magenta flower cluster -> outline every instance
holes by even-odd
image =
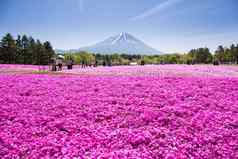
[[[49,66],[44,66],[30,65],[14,64],[0,64],[0,74],[1,74],[5,73],[3,74],[16,73],[30,73],[34,71],[38,71],[39,69],[43,68],[47,69],[48,67]]]
[[[184,77],[217,77],[238,77],[238,67],[236,66],[223,65],[219,66],[207,65],[148,65],[144,66],[124,66],[104,67],[90,68],[82,69],[82,68],[78,66],[74,66],[74,70],[65,70],[62,72],[67,73],[79,75],[94,75],[115,76],[158,76],[163,77],[161,76]]]
[[[238,157],[238,78],[194,77],[165,77],[145,76],[141,77],[123,76],[90,76],[92,77],[41,75],[2,75],[0,77],[0,158],[29,158],[33,159],[46,158],[63,158],[67,159],[74,158],[99,158],[104,159],[115,158],[176,159],[199,158],[206,159],[217,158],[234,159]]]

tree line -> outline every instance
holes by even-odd
[[[83,60],[88,62],[87,63],[91,64],[95,62],[96,60],[98,65],[109,65],[107,66],[116,65],[128,65],[132,62],[135,62],[139,64],[238,64],[238,44],[236,45],[233,44],[229,47],[227,47],[219,46],[215,52],[215,54],[212,54],[210,50],[207,47],[203,48],[193,49],[191,50],[187,53],[181,54],[177,53],[173,54],[153,55],[139,55],[117,54],[92,54],[82,51],[83,52],[73,53],[66,53],[65,55],[66,59],[69,58],[74,60],[76,65],[77,64],[81,64]]]
[[[142,56],[140,55],[135,55],[117,54],[97,54],[89,53],[85,51],[81,51],[76,53],[71,53],[69,52],[64,54],[60,54],[64,56],[66,61],[69,60],[73,60],[74,62],[74,64],[79,64],[79,65],[83,63],[87,65],[95,65],[93,64],[100,65],[108,66],[119,65],[128,65],[133,61],[137,61],[141,60]]]
[[[225,49],[221,44],[215,52],[215,59],[221,63],[234,63],[238,64],[238,44],[236,45],[232,44],[229,48],[225,47]]]
[[[213,55],[207,47],[203,48],[193,49],[186,53],[181,54],[177,53],[173,54],[153,55],[132,55],[115,53],[110,55],[106,54],[98,54],[90,53],[83,51],[76,53],[70,53],[70,52],[63,54],[65,56],[65,60],[73,60],[75,64],[81,64],[83,63],[87,65],[97,64],[98,65],[105,65],[109,66],[116,65],[128,65],[132,62],[135,62],[139,64],[212,64],[210,63],[219,64],[238,64],[238,44],[233,44],[229,47],[219,46]],[[43,42],[43,44],[40,40],[36,40],[30,36],[22,35],[24,36],[18,35],[15,40],[12,35],[8,33],[1,39],[0,44],[0,63],[17,64],[24,64],[45,65],[50,64],[51,58],[56,56],[55,52],[49,41]]]
[[[86,65],[94,64],[96,59],[95,60],[95,56],[94,55],[84,51],[80,51],[82,52],[72,53],[61,54],[64,56],[65,61],[72,60],[74,61],[74,64],[80,64],[84,63]]]
[[[150,56],[143,56],[142,60],[146,63],[149,64],[217,64],[238,64],[238,44],[236,45],[233,44],[229,47],[218,46],[218,47],[214,54],[212,54],[210,50],[207,48],[199,48],[190,50],[188,53],[180,54],[169,54]]]
[[[50,61],[50,60],[55,54],[54,50],[50,42],[48,41],[42,43],[39,39],[35,40],[32,36],[29,37],[25,35],[21,36],[22,35],[18,35],[16,39],[9,33],[8,33],[1,39],[0,44],[0,63],[11,64],[24,64],[43,65],[47,65]]]

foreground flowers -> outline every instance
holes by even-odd
[[[1,158],[97,158],[237,158],[238,132],[238,78],[186,77],[103,77],[99,76],[89,77],[67,76],[29,75],[0,75],[0,154]]]

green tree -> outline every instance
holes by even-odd
[[[206,64],[211,63],[213,59],[212,55],[210,51],[206,46],[205,48],[201,49],[200,55],[199,53],[197,53],[201,56],[200,61],[201,63],[205,63]]]
[[[74,54],[73,54],[69,52],[68,52],[64,54],[64,58],[66,61],[69,60],[74,60],[75,62],[75,58]],[[80,62],[79,61],[79,63],[80,63]]]
[[[194,64],[196,63],[198,64],[203,63],[207,64],[212,62],[212,54],[211,54],[209,49],[207,48],[200,48],[196,49],[192,49],[188,54],[188,62],[186,63],[190,63]]]
[[[3,59],[4,57],[3,58],[3,54],[2,43],[1,45],[2,42],[0,40],[0,63],[4,63]]]
[[[23,51],[22,41],[22,37],[19,35],[18,34],[16,41],[17,52],[16,53],[16,63],[20,64],[23,63],[23,53],[22,49]]]
[[[237,65],[238,63],[238,45],[237,43],[235,50],[235,59]]]
[[[231,52],[232,51],[228,48],[225,48],[224,57],[224,62],[227,63],[232,63],[233,58]]]
[[[193,49],[188,53],[187,58],[187,62],[188,64],[192,64],[196,63],[196,53],[197,53],[196,49]]]
[[[215,56],[216,60],[217,60],[222,63],[224,62],[225,58],[224,59],[225,54],[225,50],[223,46],[221,45],[219,46],[218,46],[217,50],[215,52]]]
[[[42,44],[39,39],[38,41],[37,39],[36,44],[36,58],[37,56],[36,60],[36,64],[39,65],[47,65],[48,63],[48,57],[45,50],[44,45],[42,45]]]
[[[122,62],[122,60],[119,54],[115,54],[111,55],[111,60],[113,65],[120,65]]]
[[[82,59],[80,54],[76,53],[74,56],[75,64],[81,64],[83,60],[84,59]]]
[[[10,33],[6,34],[2,39],[0,44],[1,50],[1,61],[4,63],[9,63],[11,64],[16,62],[16,53],[17,51],[16,42],[13,37]]]
[[[51,58],[55,55],[55,52],[50,42],[49,41],[45,41],[47,42],[43,42],[45,43],[43,44],[45,48],[45,52],[48,58],[48,62],[49,62]]]
[[[231,58],[231,62],[236,63],[237,63],[237,58],[236,60],[237,56],[237,52],[236,47],[233,43],[230,48],[230,54],[232,55],[230,55],[232,59]]]
[[[25,35],[23,35],[22,38],[22,48],[23,62],[25,64],[31,64],[32,58],[32,56],[29,51],[29,47],[30,43],[29,45],[29,40],[27,36]]]
[[[28,41],[29,39],[29,43],[28,52],[30,60],[29,58],[28,62],[30,64],[37,64],[37,58],[36,47],[36,43],[34,38],[30,37],[29,37]]]

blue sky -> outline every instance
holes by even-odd
[[[18,34],[25,34],[30,35],[41,40],[49,40],[53,44],[54,48],[63,49],[75,49],[84,46],[90,45],[122,32],[127,32],[142,40],[151,46],[163,52],[169,53],[178,52],[184,52],[188,51],[192,48],[202,47],[207,46],[213,50],[219,45],[229,45],[232,43],[238,43],[238,0],[2,0],[0,3],[0,37],[9,32],[15,36]]]

